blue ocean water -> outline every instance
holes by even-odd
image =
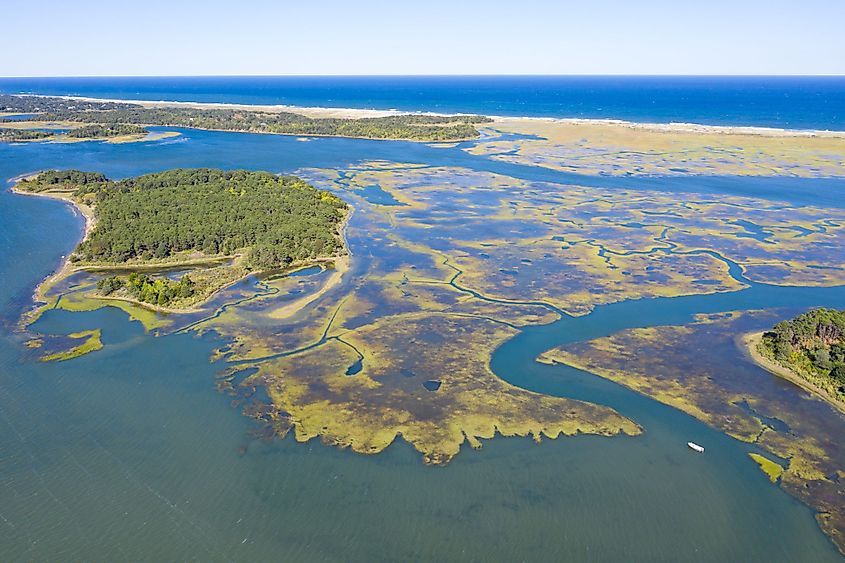
[[[608,76],[408,76],[276,77],[212,77],[0,78],[0,93],[30,93],[130,99],[365,108],[444,112],[468,112],[492,115],[597,118],[610,118],[641,122],[682,122],[722,125],[742,125],[805,129],[845,130],[845,77],[658,77]]]

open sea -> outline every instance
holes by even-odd
[[[425,467],[418,453],[400,440],[378,456],[362,456],[313,441],[302,445],[289,438],[266,443],[250,438],[257,425],[214,388],[215,375],[226,366],[209,360],[218,340],[186,334],[153,337],[115,308],[86,313],[47,312],[34,328],[59,335],[101,326],[105,349],[65,363],[35,363],[15,326],[37,283],[56,268],[82,235],[82,219],[60,202],[11,194],[7,181],[21,174],[47,168],[97,170],[118,178],[183,166],[262,169],[286,174],[305,167],[343,168],[376,159],[470,168],[529,180],[614,188],[738,195],[845,208],[845,183],[840,179],[671,177],[626,178],[590,177],[498,161],[459,150],[398,141],[316,138],[304,144],[291,137],[181,129],[179,138],[147,143],[109,144],[99,142],[0,144],[0,561],[169,561],[173,560],[230,561],[838,561],[842,557],[815,522],[812,510],[770,483],[746,455],[749,447],[670,407],[585,372],[535,363],[535,355],[555,345],[605,335],[627,327],[686,323],[694,313],[777,307],[845,306],[845,288],[780,288],[758,284],[731,294],[640,300],[599,307],[591,314],[525,330],[494,352],[490,368],[509,383],[540,392],[583,399],[611,406],[642,425],[646,432],[637,438],[580,436],[534,443],[528,438],[495,438],[478,451],[465,448],[447,467]],[[845,78],[401,77],[238,77],[230,78],[0,78],[0,91],[113,98],[345,107],[764,126],[809,129],[845,129]],[[726,370],[742,361],[737,350],[720,350]],[[708,445],[707,455],[691,455],[684,444],[691,439]],[[763,376],[753,365],[745,372]]]
[[[678,122],[736,126],[741,125],[802,129],[845,130],[845,77],[677,77],[527,76],[299,77],[132,77],[110,78],[0,78],[0,93],[30,93],[128,99],[240,103],[442,112],[464,112],[490,115],[571,118],[605,118],[641,122]]]

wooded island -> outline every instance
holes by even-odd
[[[762,358],[787,370],[808,384],[810,388],[829,399],[840,408],[845,407],[845,311],[821,308],[809,311],[792,319],[776,324],[771,331],[765,332],[752,341],[756,343],[756,351]]]
[[[245,170],[226,171],[215,169],[176,169],[112,182],[102,174],[75,170],[47,171],[19,182],[14,189],[22,192],[56,197],[73,202],[88,218],[86,236],[69,258],[69,270],[144,270],[152,273],[157,268],[171,270],[184,266],[192,269],[177,282],[166,278],[134,273],[125,278],[120,275],[104,278],[97,286],[102,296],[112,295],[162,306],[187,306],[206,298],[213,292],[250,272],[288,268],[296,264],[339,256],[345,251],[340,229],[349,207],[332,193],[316,189],[299,178]]]

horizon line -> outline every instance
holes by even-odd
[[[684,78],[845,78],[845,74],[829,73],[787,74],[742,74],[738,73],[724,74],[707,73],[703,74],[662,74],[592,73],[588,74],[576,73],[513,73],[491,74],[486,73],[406,74],[327,74],[174,74],[148,75],[142,74],[134,75],[128,74],[44,75],[30,75],[0,76],[0,80],[25,79],[76,78],[84,79],[91,78],[255,78],[436,78],[440,77],[459,78],[533,77],[544,78],[570,77],[577,78]]]

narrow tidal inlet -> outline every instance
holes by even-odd
[[[214,377],[224,366],[208,362],[217,341],[185,333],[153,338],[115,308],[88,313],[49,312],[35,328],[56,335],[102,327],[105,349],[69,362],[37,363],[28,359],[14,326],[36,283],[53,269],[81,235],[81,221],[60,203],[16,196],[0,192],[0,313],[4,328],[0,342],[0,551],[11,560],[45,559],[370,560],[448,559],[507,560],[752,560],[835,561],[840,556],[814,522],[812,511],[770,483],[746,454],[751,449],[684,414],[591,374],[534,362],[539,353],[560,344],[607,335],[628,327],[687,323],[695,313],[771,307],[845,306],[845,290],[776,287],[757,284],[737,293],[631,301],[599,307],[592,314],[525,329],[495,352],[490,365],[498,376],[515,385],[543,393],[582,399],[613,407],[643,426],[644,436],[607,438],[580,436],[534,443],[529,439],[493,439],[477,452],[466,447],[446,468],[424,467],[418,454],[400,440],[379,456],[362,456],[312,442],[300,445],[289,438],[268,444],[249,438],[256,425],[214,389]],[[325,139],[300,144],[289,138],[185,131],[182,142],[165,144],[111,145],[99,144],[0,146],[0,175],[4,180],[34,170],[55,167],[97,170],[119,177],[178,166],[224,166],[289,171],[306,166],[342,166],[367,158],[425,162],[544,176],[544,181],[566,180],[573,176],[498,163],[461,152],[400,143]],[[788,190],[757,178],[713,180],[713,190],[783,198]],[[705,189],[708,179],[649,179],[642,184],[668,190]],[[829,182],[800,181],[802,199],[827,189]],[[689,439],[707,446],[706,455],[695,455],[684,446]],[[593,178],[593,182],[612,187],[617,180]],[[636,187],[637,179],[624,179],[625,188]],[[725,370],[735,358],[725,356]]]

